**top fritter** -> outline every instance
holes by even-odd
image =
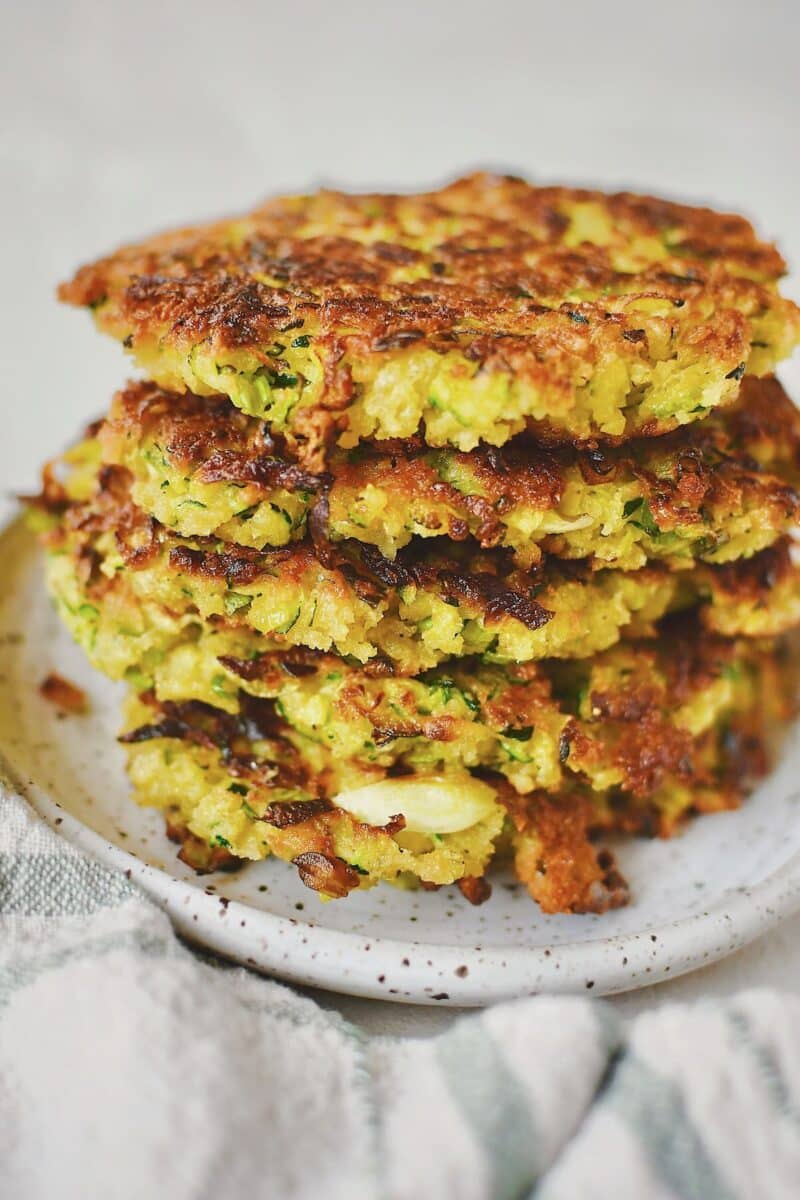
[[[765,374],[800,341],[800,310],[776,291],[785,264],[774,247],[758,240],[746,219],[645,197],[530,185],[518,179],[477,174],[421,195],[350,195],[333,192],[272,200],[248,216],[158,236],[80,269],[61,289],[61,299],[92,308],[100,328],[119,338],[153,379],[168,389],[227,395],[246,412],[267,418],[306,464],[319,467],[332,440],[347,448],[362,439],[408,438],[421,431],[428,444],[470,450],[481,440],[498,446],[526,428],[546,441],[614,441],[664,433],[734,399],[743,373]]]

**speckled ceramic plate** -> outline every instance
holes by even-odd
[[[466,904],[455,889],[413,893],[383,887],[324,905],[300,883],[295,872],[276,860],[250,865],[238,874],[197,877],[177,860],[158,813],[138,808],[129,798],[121,751],[116,744],[121,690],[94,673],[58,623],[42,588],[40,555],[18,523],[0,536],[4,575],[0,614],[0,742],[7,775],[38,811],[61,834],[106,863],[127,871],[169,913],[180,933],[228,957],[283,978],[351,994],[412,1002],[470,1005],[539,992],[620,992],[677,975],[730,953],[800,907],[800,728],[789,737],[776,772],[739,812],[699,819],[681,837],[669,842],[628,841],[617,852],[635,898],[628,908],[602,916],[544,917],[511,878],[498,877],[491,900],[479,909]],[[90,716],[61,718],[38,694],[37,684],[52,669],[81,686],[91,697]]]

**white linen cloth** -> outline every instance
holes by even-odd
[[[751,991],[720,1002],[667,1006],[626,1026],[599,1000],[542,997],[503,1005],[460,1019],[446,1033],[425,1039],[371,1038],[288,987],[200,956],[178,941],[165,915],[127,880],[77,852],[43,825],[24,802],[7,791],[0,794],[0,1196],[13,1200],[256,1200],[559,1200],[782,1199],[800,1196],[800,998],[767,991]]]

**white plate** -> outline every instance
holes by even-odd
[[[157,812],[139,809],[129,798],[121,749],[116,745],[121,689],[92,672],[55,617],[43,589],[39,556],[28,535],[17,523],[0,536],[4,581],[0,610],[0,731],[8,775],[33,805],[60,833],[104,862],[127,871],[169,913],[180,933],[226,956],[283,978],[351,994],[412,1002],[471,1005],[540,992],[620,992],[685,972],[728,954],[800,907],[800,726],[793,730],[776,771],[740,811],[701,818],[673,841],[627,840],[617,853],[635,898],[628,908],[600,916],[544,916],[510,878],[498,877],[491,900],[478,909],[466,904],[456,889],[413,893],[382,887],[325,905],[299,882],[295,871],[277,860],[249,866],[236,875],[196,876],[177,860]],[[62,718],[38,695],[37,684],[53,669],[88,691],[91,715]]]

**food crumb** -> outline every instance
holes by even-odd
[[[43,698],[58,708],[61,712],[72,715],[85,715],[89,710],[88,700],[83,690],[56,673],[49,673],[39,686],[39,691]]]

